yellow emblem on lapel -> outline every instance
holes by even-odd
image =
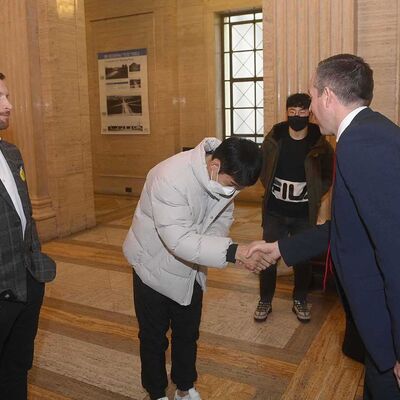
[[[25,182],[26,180],[25,172],[24,171],[23,166],[20,166],[20,170],[19,172],[21,180]]]

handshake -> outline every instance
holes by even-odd
[[[235,256],[237,265],[245,268],[252,272],[258,273],[264,270],[270,266],[275,264],[281,256],[279,249],[278,242],[268,243],[262,240],[263,241],[254,241],[248,244],[239,244],[237,248]]]

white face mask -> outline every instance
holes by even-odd
[[[211,177],[209,185],[212,192],[221,195],[225,197],[230,197],[234,194],[236,190],[234,187],[230,186],[224,186],[218,182],[218,171],[217,173],[216,180],[213,180],[212,176],[213,174],[211,171]]]

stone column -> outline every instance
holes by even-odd
[[[36,1],[1,0],[0,4],[2,11],[0,19],[0,32],[3,39],[0,43],[0,52],[2,56],[2,71],[6,76],[6,81],[10,94],[10,99],[13,106],[10,128],[7,138],[15,143],[21,150],[25,164],[34,217],[36,221],[41,238],[45,240],[57,236],[56,217],[48,189],[48,177],[45,142],[43,124],[43,107],[41,87],[41,70],[39,49],[37,7]]]

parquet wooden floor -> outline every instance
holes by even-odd
[[[121,246],[130,224],[137,199],[107,195],[96,195],[97,227],[67,238],[46,243],[43,247],[58,263],[57,279],[47,286],[45,300],[41,315],[34,364],[29,381],[30,400],[143,400],[148,398],[140,383],[140,364],[137,334],[138,328],[132,302],[132,271],[122,255]],[[208,289],[205,295],[198,355],[199,380],[197,386],[204,400],[317,400],[360,400],[362,392],[362,366],[343,356],[340,349],[344,328],[343,314],[335,294],[315,290],[310,294],[313,320],[308,324],[299,323],[291,310],[292,275],[279,276],[272,312],[266,323],[254,323],[252,316],[258,297],[258,276],[231,265],[223,270],[209,269]],[[259,206],[253,204],[237,203],[235,213],[235,222],[231,230],[232,236],[236,241],[249,241],[261,238]],[[170,399],[175,388],[171,384],[168,391]]]

